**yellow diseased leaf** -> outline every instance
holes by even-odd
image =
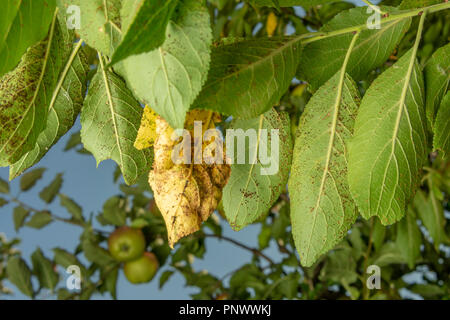
[[[156,130],[157,136],[154,146],[155,158],[153,170],[149,173],[149,183],[154,193],[155,201],[165,221],[168,233],[169,244],[172,248],[179,239],[199,230],[202,222],[207,220],[212,213],[217,207],[222,195],[222,189],[227,182],[230,172],[230,167],[226,164],[174,164],[172,160],[172,151],[179,140],[173,141],[171,138],[174,131],[164,119],[156,117]],[[188,113],[184,127],[190,132],[193,139],[194,121],[202,121],[202,134],[208,129],[215,128],[214,123],[220,121],[220,115],[208,111],[194,110]],[[191,139],[191,149],[195,146],[195,140]]]
[[[276,15],[272,12],[270,12],[267,19],[266,26],[266,30],[269,37],[273,36],[274,33],[277,27],[278,21],[278,19]]]
[[[156,121],[157,115],[149,106],[145,106],[142,118],[140,127],[134,145],[135,148],[139,150],[145,149],[151,147],[154,143],[156,139]]]
[[[163,171],[151,171],[149,177],[149,182],[154,194],[156,203],[162,214],[165,221],[168,233],[168,240],[171,247],[181,238],[190,234],[196,231],[201,227],[202,220],[197,211],[200,206],[200,196],[198,187],[189,168],[184,166],[176,166],[171,169]]]

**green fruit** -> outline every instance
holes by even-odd
[[[146,245],[144,235],[140,229],[132,228],[125,226],[117,229],[109,236],[108,242],[109,250],[114,259],[118,261],[123,262],[134,260],[138,258],[142,255],[145,250]]]
[[[135,260],[131,261],[125,263],[124,268],[124,272],[126,277],[130,283],[136,284],[149,282],[153,278],[156,273],[159,266],[158,260],[154,254],[149,252],[145,252],[141,257]]]

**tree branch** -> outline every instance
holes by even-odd
[[[218,239],[227,241],[239,247],[251,252],[256,255],[259,256],[264,259],[272,265],[275,265],[275,262],[270,258],[259,250],[255,248],[250,247],[240,242],[228,237],[211,234],[204,234],[205,238],[216,238]]]

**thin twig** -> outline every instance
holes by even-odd
[[[228,237],[211,234],[204,234],[205,238],[207,237],[212,238],[216,238],[218,239],[227,241],[239,247],[249,251],[258,256],[259,256],[264,259],[272,265],[276,264],[273,260],[259,250],[255,248],[250,247],[240,242]]]

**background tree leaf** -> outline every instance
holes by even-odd
[[[13,1],[3,1],[3,6],[0,15],[0,77],[11,70],[15,67],[26,50],[31,46],[42,40],[46,35],[54,13],[56,5],[55,0],[49,0],[35,1],[31,0]]]
[[[356,118],[354,136],[349,145],[349,183],[351,192],[362,216],[367,219],[372,216],[378,216],[384,225],[391,224],[401,219],[405,212],[407,203],[412,197],[419,182],[419,174],[427,156],[426,117],[425,119],[423,84],[422,74],[416,62],[415,52],[411,49],[395,64],[380,75],[371,85],[362,100],[360,109]]]
[[[248,138],[249,142],[245,144],[245,164],[238,164],[235,158],[231,168],[231,175],[223,191],[222,201],[227,219],[233,229],[238,230],[253,222],[269,210],[284,189],[288,177],[292,155],[292,144],[289,121],[286,113],[278,113],[275,109],[271,109],[259,117],[248,120],[234,120],[230,127],[235,130],[242,129],[243,133],[254,130],[256,141]],[[261,148],[267,151],[267,156],[271,157],[277,151],[271,149],[275,134],[270,130],[278,130],[279,140],[279,159],[272,158],[272,164],[263,164],[260,157],[253,163],[254,158],[259,154]],[[258,140],[257,136],[260,135],[260,130],[267,130],[267,134]],[[270,172],[272,166],[278,166],[277,173]]]
[[[81,115],[81,136],[84,147],[94,155],[98,165],[102,160],[113,159],[120,167],[126,184],[133,184],[142,173],[147,173],[150,169],[150,150],[138,150],[133,146],[138,130],[143,110],[126,87],[124,82],[120,77],[104,68],[103,58],[100,58],[101,64],[91,83]]]
[[[123,3],[122,14],[123,31],[124,33],[122,41],[115,51],[111,60],[112,65],[130,56],[152,51],[162,45],[165,39],[166,28],[170,18],[174,10],[178,4],[178,0],[135,0],[131,1],[127,1]],[[132,6],[133,9],[129,9],[125,6]],[[123,12],[125,12],[126,17],[124,18]]]
[[[418,8],[432,5],[441,3],[443,1],[439,0],[403,0],[400,5],[399,8],[403,10],[406,9],[414,8]]]
[[[9,183],[6,181],[0,178],[0,193],[8,194],[10,192]]]
[[[50,203],[52,202],[62,186],[63,181],[61,172],[55,176],[54,180],[39,193],[40,198],[45,202],[49,204]]]
[[[0,198],[0,208],[4,206],[9,203],[8,201],[2,198]]]
[[[82,242],[83,251],[85,256],[88,260],[97,264],[101,266],[107,266],[113,264],[115,262],[108,252],[108,251],[101,247],[100,246],[89,239],[84,239]]]
[[[45,172],[46,168],[37,168],[28,172],[21,177],[20,182],[20,189],[23,191],[27,191],[33,187],[37,182],[38,180],[42,178],[44,172]]]
[[[416,260],[420,255],[420,246],[422,242],[421,233],[417,224],[415,212],[412,210],[408,210],[404,217],[397,225],[397,236],[396,243],[406,260],[410,269],[414,268]]]
[[[357,212],[351,197],[347,181],[347,144],[352,135],[354,123],[360,100],[356,86],[352,79],[347,75],[341,84],[341,72],[339,72],[319,89],[311,99],[302,115],[297,133],[293,155],[293,164],[289,181],[289,191],[291,199],[291,217],[293,234],[302,265],[311,266],[320,255],[333,248],[345,235],[357,218]]]
[[[435,118],[442,100],[448,89],[450,78],[450,44],[448,44],[440,48],[435,52],[425,67],[424,71],[426,87],[426,112],[428,120],[433,128]],[[450,108],[448,105],[447,108]]]
[[[103,206],[103,212],[102,217],[109,223],[113,225],[120,226],[121,226],[125,225],[126,219],[126,214],[125,209],[123,205],[120,203],[125,201],[125,200],[118,197],[112,197],[105,202]]]
[[[50,223],[54,221],[51,215],[48,211],[41,211],[39,212],[34,213],[30,220],[25,224],[26,226],[31,227],[36,229],[40,229],[46,226]]]
[[[348,246],[341,249],[336,250],[330,254],[326,262],[325,267],[321,271],[320,277],[323,279],[327,279],[337,283],[341,283],[350,284],[358,280],[358,275],[355,271],[356,265],[356,261],[352,258],[351,250]]]
[[[30,269],[24,260],[18,256],[12,256],[8,261],[6,269],[9,281],[15,285],[22,293],[29,297],[32,297],[34,293],[32,284],[31,279],[31,273]]]
[[[405,19],[400,19],[382,24],[380,29],[366,29],[361,32],[350,58],[346,72],[356,81],[365,77],[369,71],[381,65],[387,60],[410,26],[411,20],[407,18]],[[306,80],[314,90],[318,88],[335,74],[342,66],[346,53],[346,51],[353,37],[352,33],[347,33],[307,44],[304,50],[297,75],[298,78]],[[368,19],[374,13],[367,13],[367,7],[359,7],[347,10],[340,13],[320,29],[320,31],[327,32],[339,29],[366,24]],[[396,10],[388,7],[381,7],[382,10],[392,13]]]
[[[433,144],[435,150],[440,150],[444,157],[448,158],[450,155],[450,93],[447,93],[443,99],[440,107],[437,114],[434,129],[434,137]]]
[[[54,271],[52,263],[49,259],[45,257],[40,248],[37,248],[34,252],[31,257],[33,268],[33,272],[37,277],[39,281],[41,287],[47,288],[53,290],[56,286],[58,282],[59,278],[58,274]]]
[[[402,251],[394,242],[390,241],[385,243],[379,251],[374,255],[372,257],[368,262],[372,265],[376,265],[380,267],[384,267],[393,264],[401,264],[406,263],[406,261],[402,252]]]
[[[174,128],[183,128],[186,113],[197,96],[206,80],[210,61],[210,47],[212,40],[212,35],[208,10],[199,0],[186,0],[179,6],[168,24],[166,32],[166,39],[161,47],[150,52],[130,57],[123,61],[123,65],[126,75],[127,82],[134,91],[138,98],[147,104],[168,122]]]
[[[59,194],[60,201],[60,205],[66,208],[67,210],[73,218],[74,219],[79,221],[83,221],[82,209],[75,201],[71,199],[67,196],[63,194]]]
[[[117,283],[119,272],[119,268],[116,267],[111,271],[107,269],[111,268],[111,266],[104,268],[108,270],[102,269],[102,276],[105,276],[105,283],[104,281],[105,289],[109,292],[110,292],[111,296],[113,299],[117,299]]]
[[[24,225],[25,221],[25,219],[29,216],[30,212],[26,209],[21,206],[17,206],[19,207],[15,207],[13,211],[13,215],[14,227],[16,232]]]
[[[213,48],[211,66],[206,84],[194,104],[194,108],[210,109],[224,114],[247,119],[256,117],[269,110],[276,104],[288,88],[291,81],[295,74],[295,70],[300,58],[301,48],[300,41],[296,38],[268,38],[250,39],[229,44],[223,44]]]
[[[428,231],[433,241],[434,246],[436,250],[440,250],[439,249],[440,244],[444,242],[446,238],[445,223],[446,222],[443,209],[442,204],[435,196],[432,192],[427,196],[422,190],[418,190],[414,199],[414,205],[415,209],[423,223],[425,227]]]
[[[303,6],[304,8],[308,8],[312,6],[328,3],[337,1],[335,0],[276,0],[278,1],[270,0],[247,0],[251,3],[257,6],[261,6],[276,7],[278,2],[279,7]]]

